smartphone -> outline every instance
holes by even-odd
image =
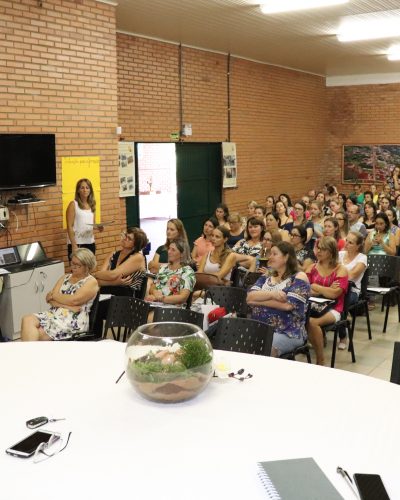
[[[361,500],[390,500],[390,499],[380,476],[375,474],[367,474],[355,473],[353,476],[359,492]]]
[[[6,449],[6,453],[15,456],[23,458],[27,458],[33,455],[40,444],[44,443],[48,444],[52,436],[54,436],[53,441],[60,439],[60,435],[53,432],[43,430],[41,431],[37,431],[22,440],[14,445]]]

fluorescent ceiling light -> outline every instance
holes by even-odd
[[[349,16],[345,18],[339,28],[337,35],[338,40],[342,42],[367,40],[400,36],[400,10],[393,10],[391,11],[383,11],[378,13],[368,14],[364,14],[357,16]]]
[[[394,45],[392,46],[391,46],[388,52],[387,57],[389,61],[400,61],[400,45]]]
[[[350,0],[270,0],[260,5],[260,10],[265,14],[303,10],[311,9],[315,8],[326,7],[334,5],[343,4],[347,3]]]

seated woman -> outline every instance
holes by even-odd
[[[283,241],[291,242],[290,241],[290,236],[287,230],[279,228],[279,217],[278,213],[273,211],[266,214],[266,229],[271,232],[275,232],[277,231],[279,232],[281,236]]]
[[[305,226],[293,226],[291,233],[291,242],[295,250],[296,256],[298,263],[299,269],[303,271],[309,267],[316,259],[313,250],[309,249],[306,245],[307,239],[307,232]]]
[[[293,219],[292,217],[288,215],[288,210],[286,206],[283,201],[277,201],[276,205],[275,206],[275,210],[277,213],[279,217],[279,227],[284,230],[287,230],[290,234],[290,231],[293,226]]]
[[[317,241],[315,250],[317,259],[317,263],[310,266],[306,271],[311,287],[311,294],[336,301],[321,317],[309,317],[308,332],[310,341],[314,348],[318,365],[325,365],[324,354],[323,332],[321,326],[335,323],[341,319],[341,315],[344,307],[344,298],[347,291],[348,283],[348,274],[346,268],[338,262],[338,252],[336,240],[332,237],[326,236]]]
[[[310,287],[306,274],[298,271],[297,262],[293,246],[286,242],[281,242],[272,247],[268,265],[273,272],[269,275],[262,276],[250,290],[247,297],[247,303],[252,307],[252,318],[274,326],[274,333],[271,356],[277,357],[292,351],[303,344],[306,338],[306,332],[305,328],[307,301],[310,293]]]
[[[367,233],[370,233],[375,227],[375,220],[377,213],[377,209],[375,204],[371,201],[366,201],[364,205],[364,215],[362,219],[362,221],[366,227]]]
[[[182,239],[188,243],[187,235],[183,224],[180,219],[175,218],[171,219],[167,222],[166,237],[166,243],[157,248],[152,260],[148,263],[148,268],[151,273],[157,274],[160,267],[160,264],[164,264],[168,262],[168,254],[167,249],[169,242],[175,239]]]
[[[282,241],[281,234],[277,231],[265,231],[264,236],[262,242],[262,247],[259,255],[256,259],[256,272],[259,272],[263,274],[267,271],[268,263],[271,252],[272,247],[278,243]]]
[[[143,279],[146,271],[146,264],[144,256],[141,252],[148,242],[146,234],[140,228],[132,227],[121,233],[121,249],[110,253],[106,258],[98,271],[93,274],[101,288],[101,293],[110,293],[114,295],[133,295],[141,288]]]
[[[214,250],[203,257],[198,269],[198,272],[213,274],[217,276],[222,284],[228,284],[230,280],[232,268],[236,265],[236,256],[230,249],[227,244],[229,236],[229,232],[224,226],[219,226],[213,231],[211,240],[214,246]]]
[[[344,239],[340,237],[339,223],[336,219],[335,217],[329,217],[325,219],[324,224],[324,233],[323,231],[324,236],[327,236],[332,237],[336,240],[337,246],[339,251],[343,249],[345,244],[345,240]]]
[[[198,238],[194,242],[193,249],[191,255],[193,260],[196,262],[197,266],[199,265],[204,255],[213,250],[213,245],[211,241],[212,232],[218,226],[218,222],[215,217],[210,217],[206,219],[203,225],[203,234]]]
[[[322,211],[323,206],[321,202],[313,200],[310,204],[310,220],[313,224],[313,230],[314,232],[312,238],[314,240],[319,238],[322,236],[323,232],[324,217]]]
[[[254,212],[254,217],[258,218],[264,222],[265,225],[265,221],[266,209],[263,205],[256,205]]]
[[[338,221],[339,227],[339,233],[340,239],[345,240],[349,231],[349,219],[347,214],[344,210],[340,209],[341,210],[338,210],[334,216],[337,221]]]
[[[228,242],[227,243],[231,249],[236,243],[244,238],[244,232],[242,223],[242,219],[239,213],[233,213],[229,215],[228,220],[229,226],[230,226]]]
[[[196,281],[194,272],[192,268],[189,264],[190,260],[190,250],[186,240],[177,239],[169,242],[167,251],[168,253],[168,264],[162,265],[149,289],[149,294],[145,297],[145,301],[158,302],[179,307],[184,307],[194,287]]]
[[[393,236],[394,235],[396,248],[398,248],[400,244],[400,229],[398,225],[398,221],[395,209],[393,207],[389,207],[385,212],[388,218],[390,225],[390,231]]]
[[[98,290],[97,280],[89,274],[96,267],[96,260],[94,254],[86,248],[79,248],[71,253],[71,273],[63,276],[58,280],[52,291],[46,295],[46,301],[50,306],[50,310],[25,316],[22,318],[21,335],[23,341],[36,341],[61,340],[69,338],[75,334],[87,331],[89,326],[89,313]]]
[[[221,204],[218,204],[215,210],[214,216],[217,220],[219,226],[223,226],[229,229],[228,219],[229,215],[229,210],[227,205],[223,203],[219,203]]]
[[[344,265],[348,273],[348,279],[352,281],[354,284],[349,292],[349,305],[355,304],[358,300],[359,295],[361,291],[361,281],[367,268],[367,256],[363,253],[364,239],[361,233],[357,231],[350,231],[347,235],[344,250],[339,252],[339,263]],[[344,329],[339,331],[339,335],[340,341],[338,345],[338,349],[342,350],[346,349],[346,330]]]
[[[259,255],[262,245],[262,240],[265,230],[264,222],[261,219],[254,217],[248,219],[246,227],[246,237],[236,243],[232,250],[236,255],[236,263],[254,272],[256,263],[255,259]]]
[[[314,233],[314,225],[312,221],[306,219],[306,204],[302,201],[298,201],[300,202],[296,202],[294,208],[296,213],[296,217],[293,224],[293,228],[300,226],[304,227],[306,231],[306,244],[308,244],[312,238]]]
[[[396,244],[394,235],[390,232],[390,223],[388,217],[383,211],[377,214],[375,221],[375,228],[367,236],[365,240],[365,251],[367,255],[396,255]]]

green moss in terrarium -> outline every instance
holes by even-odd
[[[189,369],[204,365],[211,362],[212,358],[206,345],[202,339],[190,339],[183,343],[182,342],[181,351],[179,355],[179,359],[187,369]]]

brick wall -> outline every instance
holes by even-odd
[[[326,148],[327,114],[325,80],[320,77],[239,59],[232,58],[230,71],[231,101],[231,140],[237,144],[238,164],[238,189],[224,190],[224,197],[231,209],[244,212],[248,199],[263,201],[266,195],[288,192],[296,198],[312,187],[321,185],[324,178],[322,168]],[[168,141],[170,133],[180,131],[179,84],[179,46],[122,34],[117,34],[118,82],[118,120],[123,129],[123,135],[126,140],[163,142]],[[205,142],[220,142],[228,139],[227,56],[184,47],[182,51],[183,123],[192,123],[193,136],[185,140]]]
[[[327,180],[338,185],[339,189],[346,193],[350,192],[352,187],[341,183],[342,175],[342,144],[350,144],[400,144],[400,122],[399,118],[400,100],[400,84],[383,84],[381,85],[366,85],[343,87],[333,87],[327,88],[328,106],[329,111],[328,120],[328,142],[326,164]]]
[[[12,208],[19,219],[19,229],[16,233],[16,219],[12,215],[9,225],[13,244],[41,239],[49,256],[66,259],[66,232],[62,228],[61,177],[61,156],[100,156],[101,166],[101,194],[102,212],[107,220],[113,218],[119,223],[105,231],[97,240],[99,261],[104,257],[104,252],[115,246],[116,236],[125,222],[125,203],[118,198],[117,151],[117,138],[114,131],[117,124],[115,7],[90,0],[69,1],[65,0],[45,0],[41,9],[36,0],[0,0],[0,132],[39,132],[56,134],[57,164],[57,186],[48,188],[33,190],[37,197],[45,199],[45,204],[32,206],[27,210],[23,207]],[[3,230],[0,234],[0,246],[6,246],[8,237]],[[15,193],[5,192],[2,197],[7,199]]]

